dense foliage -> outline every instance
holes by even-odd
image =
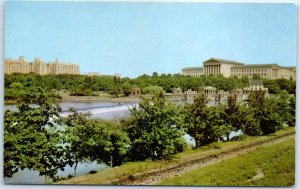
[[[40,174],[45,176],[46,182],[48,177],[54,179],[58,170],[63,168],[66,165],[65,156],[62,144],[62,134],[56,127],[54,123],[60,109],[58,106],[48,101],[49,93],[47,93],[43,90],[39,89],[35,94],[26,94],[26,96],[18,107],[19,111],[17,112],[6,110],[4,117],[4,176],[9,177],[11,176],[20,169],[28,168],[39,172]]]
[[[212,86],[220,90],[228,91],[237,88],[242,88],[248,86],[248,78],[244,77],[240,78],[232,77],[227,78],[222,76],[203,76],[199,78],[181,75],[179,74],[163,74],[159,75],[155,73],[151,76],[145,74],[133,79],[127,78],[121,78],[114,76],[97,76],[75,75],[47,75],[43,76],[32,73],[30,74],[21,74],[5,75],[5,100],[14,100],[23,97],[26,92],[34,92],[37,87],[56,91],[63,90],[69,91],[69,95],[80,96],[96,96],[98,91],[104,91],[112,95],[117,97],[121,95],[127,96],[130,95],[132,87],[139,87],[144,94],[155,94],[162,91],[171,92],[173,88],[180,87],[185,91],[189,89],[196,90],[200,87],[207,86]],[[268,88],[270,94],[279,94],[282,90],[286,90],[290,94],[295,94],[296,82],[297,81],[285,79],[278,79],[272,80],[266,79],[262,79],[264,86]]]
[[[129,154],[131,160],[144,160],[150,157],[152,160],[159,159],[168,159],[172,155],[176,154],[184,149],[184,141],[182,138],[184,133],[183,133],[181,128],[182,120],[174,104],[166,100],[162,93],[161,93],[150,98],[146,98],[141,102],[140,102],[138,107],[134,107],[131,111],[130,117],[123,121],[124,129],[128,134],[131,141],[131,145],[130,149]]]
[[[38,87],[33,94],[25,91],[18,106],[18,111],[5,111],[4,122],[4,177],[10,177],[20,169],[28,168],[37,171],[46,178],[58,179],[56,175],[59,169],[63,170],[66,165],[74,166],[74,175],[76,175],[76,169],[79,162],[91,162],[95,161],[114,166],[120,165],[127,161],[158,160],[170,159],[175,154],[184,150],[187,146],[183,137],[185,132],[195,139],[197,148],[218,141],[228,141],[230,133],[238,130],[247,135],[266,135],[287,126],[295,126],[295,97],[286,91],[282,91],[279,95],[271,95],[266,97],[264,91],[253,92],[248,98],[247,104],[240,104],[234,95],[229,97],[225,105],[207,106],[208,98],[204,95],[196,96],[193,103],[182,107],[169,102],[161,92],[149,97],[144,97],[137,106],[132,108],[130,116],[118,122],[93,119],[88,113],[79,113],[72,109],[66,117],[59,117],[60,108],[49,100],[52,94]],[[20,84],[10,84],[19,89]],[[121,83],[118,79],[113,78],[113,82]],[[123,89],[127,86],[118,85]],[[60,127],[55,123],[61,123]]]

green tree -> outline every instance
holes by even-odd
[[[229,136],[232,131],[237,131],[241,129],[241,119],[240,110],[240,106],[237,102],[237,98],[236,95],[231,95],[229,96],[228,96],[226,105],[223,112],[222,110],[221,113],[221,120],[223,120],[224,133],[225,133],[227,140],[228,142],[229,140]]]
[[[122,131],[120,125],[115,122],[111,121],[107,121],[95,119],[90,118],[90,113],[78,113],[76,110],[72,109],[70,110],[71,114],[66,117],[61,119],[61,123],[63,123],[66,127],[65,132],[66,152],[67,150],[68,163],[70,166],[74,166],[74,181],[75,181],[77,165],[81,162],[89,162],[96,161],[99,163],[106,163],[107,165],[116,166],[120,165],[124,162],[125,158],[130,146],[130,141],[126,133]]]
[[[159,76],[157,72],[153,72],[152,74],[152,78],[157,78]]]
[[[111,150],[107,156],[106,157],[106,158],[110,157],[110,159],[106,159],[105,163],[106,162],[113,167],[116,166],[122,165],[126,160],[128,151],[129,151],[130,147],[130,140],[127,133],[124,131],[122,129],[121,125],[115,122],[109,121],[105,121],[104,123],[109,130],[108,129],[109,139],[110,143],[111,141],[112,146]]]
[[[263,134],[270,134],[275,132],[282,127],[283,119],[280,115],[280,111],[278,108],[278,99],[275,98],[277,97],[270,97],[266,98],[264,106],[263,115],[260,119],[260,127],[262,131]]]
[[[142,92],[145,94],[150,94],[154,95],[156,94],[163,93],[165,92],[162,87],[158,86],[148,86],[144,88],[143,87]]]
[[[4,131],[4,176],[9,177],[11,176],[20,169],[27,168],[38,171],[40,175],[44,175],[46,184],[48,181],[48,177],[55,179],[58,169],[62,169],[66,164],[65,159],[65,155],[61,138],[61,132],[56,127],[54,123],[57,117],[59,117],[58,112],[60,111],[60,107],[52,103],[48,100],[50,95],[45,91],[39,88],[35,93],[26,95],[26,98],[22,99],[21,103],[18,107],[18,112],[7,111],[5,112]]]
[[[261,134],[261,130],[259,125],[259,121],[258,120],[254,118],[254,113],[252,109],[252,108],[245,106],[241,106],[240,109],[240,127],[243,133],[250,136],[257,136]]]
[[[65,125],[65,129],[64,133],[65,135],[64,139],[66,144],[65,148],[67,153],[68,163],[68,164],[72,167],[74,163],[74,177],[76,177],[76,172],[78,163],[82,162],[86,162],[89,161],[89,156],[87,148],[87,142],[89,138],[90,137],[91,137],[87,130],[88,118],[89,118],[91,114],[89,113],[78,113],[75,109],[71,108],[70,111],[71,112],[67,117],[63,118],[61,118],[60,123]]]
[[[124,96],[129,96],[131,93],[132,87],[130,83],[128,82],[122,84],[122,89]]]
[[[125,130],[128,134],[131,141],[129,156],[132,160],[144,160],[148,158],[155,159],[167,159],[179,151],[178,149],[182,143],[180,142],[183,136],[183,132],[181,128],[182,120],[180,116],[177,108],[171,102],[167,101],[163,94],[161,93],[149,98],[145,98],[140,102],[138,107],[134,107],[131,111],[130,117],[122,121]]]
[[[290,98],[289,105],[289,111],[291,118],[288,123],[290,125],[288,126],[294,127],[296,123],[296,116],[295,118],[296,114],[296,97],[294,95]]]
[[[253,74],[252,79],[259,79],[257,80],[261,79],[261,76],[259,74]]]
[[[108,91],[108,93],[114,96],[115,97],[119,97],[119,96],[122,92],[122,90],[120,86],[118,85],[114,85],[110,86],[110,87]]]
[[[286,90],[282,90],[279,95],[276,99],[276,106],[277,106],[275,111],[279,114],[281,122],[287,124],[288,124],[292,117],[290,110],[290,98],[291,98],[289,94]]]
[[[184,115],[184,125],[186,130],[188,134],[194,138],[196,143],[195,147],[197,148],[203,145],[205,145],[218,140],[220,137],[218,132],[216,132],[220,129],[218,128],[220,124],[218,120],[219,114],[220,109],[214,107],[210,108],[207,105],[208,100],[206,96],[207,95],[200,95],[196,97],[195,97],[193,103],[185,107],[183,115]]]
[[[278,104],[278,99],[275,97],[265,97],[265,91],[257,91],[249,95],[249,104],[250,108],[253,112],[253,118],[257,120],[262,133],[263,134],[268,134],[273,133],[277,130],[281,128],[283,121],[283,120],[279,113],[280,112]]]

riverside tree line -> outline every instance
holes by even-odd
[[[198,78],[176,74],[162,74],[160,75],[155,72],[150,76],[145,74],[133,79],[127,77],[123,78],[108,76],[101,76],[69,75],[48,75],[42,76],[34,73],[28,74],[21,74],[5,75],[5,95],[4,93],[5,100],[15,100],[20,97],[25,97],[26,93],[35,91],[33,90],[38,87],[51,90],[66,90],[70,92],[69,94],[75,96],[96,96],[98,91],[103,91],[117,97],[121,95],[126,96],[130,95],[132,87],[139,87],[143,94],[153,94],[160,91],[165,92],[172,92],[173,88],[179,87],[185,91],[189,89],[196,90],[200,87],[207,86],[212,86],[220,90],[228,91],[237,88],[243,88],[248,86],[248,78],[246,77],[239,78],[233,77],[226,78],[221,75],[217,76],[203,76]],[[264,86],[268,88],[270,94],[279,94],[282,90],[286,90],[289,94],[295,94],[296,85],[296,81],[291,79],[278,79],[272,80],[266,79],[262,79]],[[261,78],[257,75],[252,76],[257,79]]]
[[[119,121],[106,121],[98,119],[93,119],[89,113],[78,113],[73,108],[67,117],[59,117],[60,107],[49,100],[51,93],[39,88],[34,93],[30,93],[21,98],[18,107],[18,111],[5,111],[4,120],[4,177],[10,177],[19,170],[28,169],[38,171],[41,176],[45,176],[45,183],[49,182],[48,177],[57,181],[57,170],[63,170],[66,165],[74,166],[74,176],[76,176],[76,170],[78,163],[95,161],[113,166],[118,166],[129,161],[160,160],[169,160],[177,153],[184,151],[188,146],[183,137],[185,132],[195,139],[197,148],[215,142],[224,142],[229,141],[229,134],[233,131],[241,130],[244,135],[256,136],[270,134],[284,127],[295,126],[295,97],[283,91],[278,95],[266,97],[263,91],[252,93],[246,105],[238,103],[234,94],[228,98],[226,105],[212,106],[207,106],[207,99],[205,95],[200,95],[194,99],[194,103],[186,106],[177,106],[166,99],[162,93],[158,93],[150,97],[142,99],[138,106],[132,108],[130,116]]]

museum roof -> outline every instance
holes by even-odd
[[[281,68],[296,69],[296,67],[294,66],[281,66],[275,63],[271,63],[267,64],[256,64],[240,65],[236,65],[231,68],[239,68],[248,67],[246,68],[251,67],[271,67],[273,66]]]
[[[181,70],[196,70],[194,69],[199,70],[203,70],[203,67],[186,67]]]
[[[203,63],[210,62],[217,62],[224,63],[233,64],[242,65],[244,64],[236,61],[230,60],[221,59],[217,58],[210,58],[210,59],[203,62]]]
[[[234,68],[249,67],[265,67],[276,66],[280,66],[277,64],[271,63],[269,64],[254,64],[240,65],[236,65],[231,68]]]

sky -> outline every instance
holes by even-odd
[[[47,62],[59,58],[61,62],[79,64],[81,74],[96,72],[106,75],[118,73],[123,77],[136,77],[143,74],[151,75],[155,72],[169,74],[180,73],[183,67],[201,67],[204,61],[212,57],[238,61],[247,64],[257,64],[276,63],[283,66],[296,66],[296,35],[297,9],[295,4],[287,3],[174,3],[85,2],[24,2],[13,1],[5,3],[5,39],[4,54],[5,58],[16,59],[20,56],[24,56],[26,61],[32,61],[36,56]]]

